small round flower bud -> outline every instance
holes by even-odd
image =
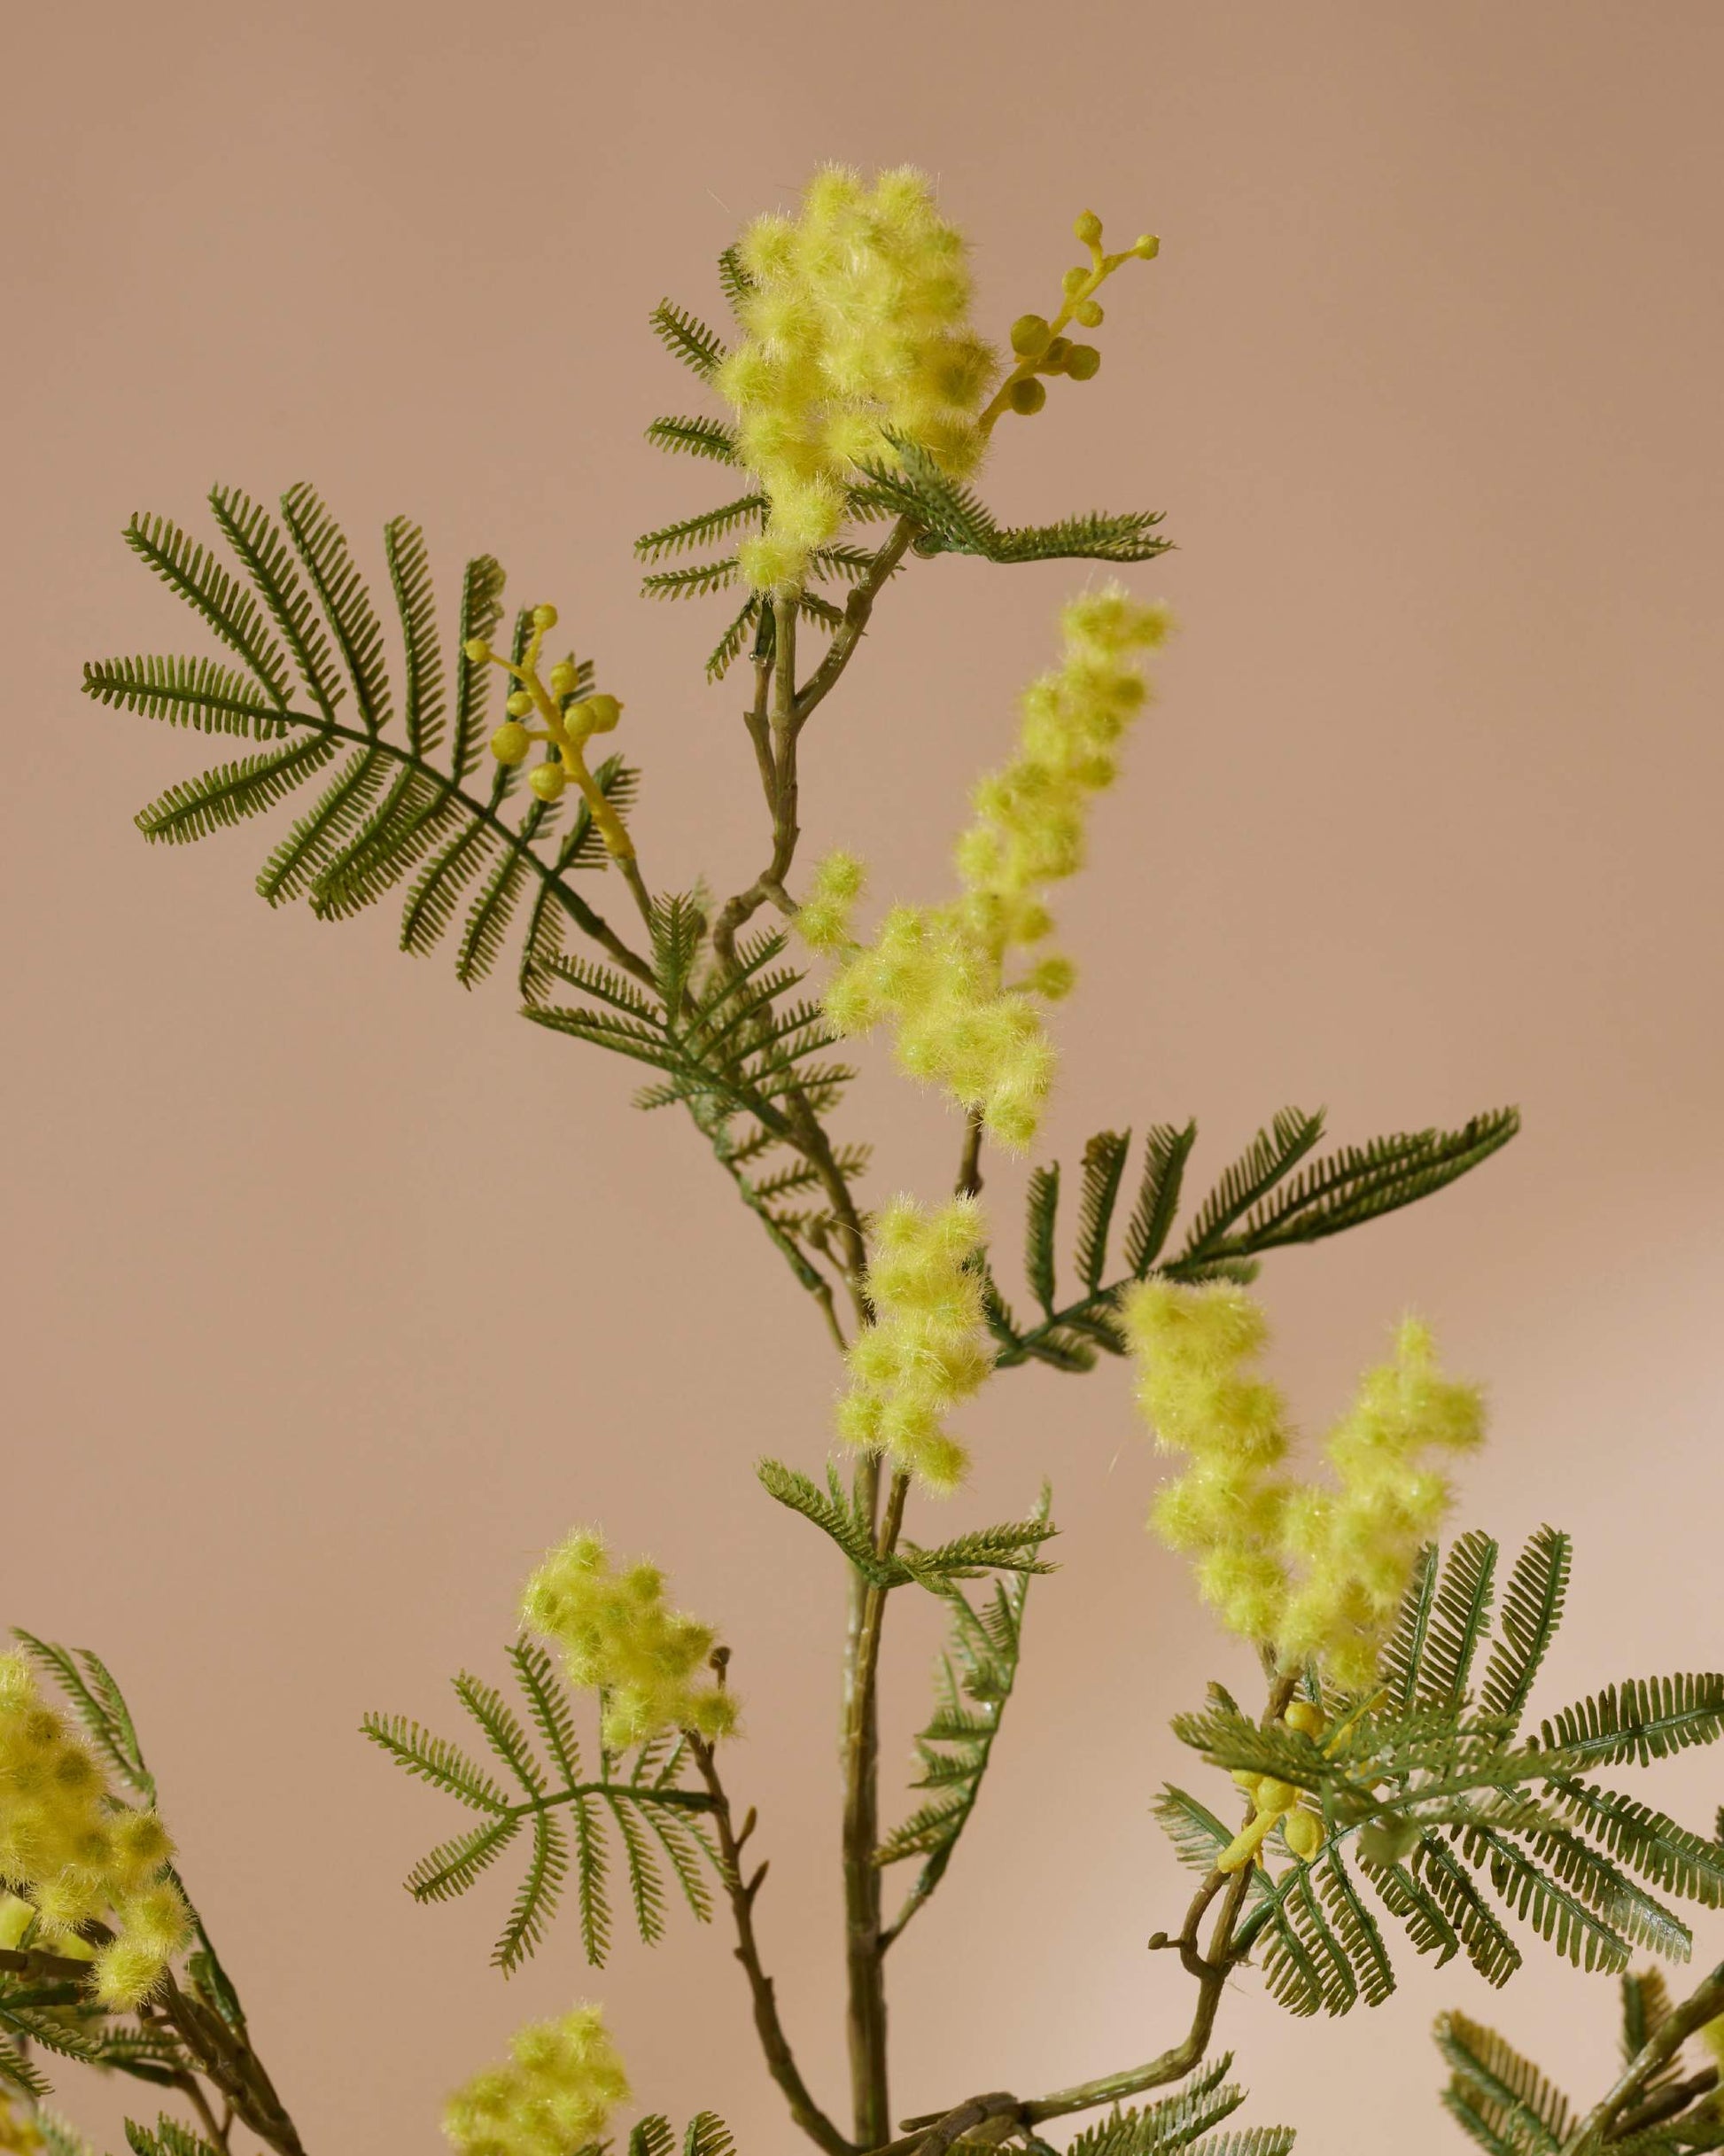
[[[1324,1837],[1321,1821],[1316,1813],[1301,1808],[1290,1814],[1283,1823],[1284,1838],[1291,1853],[1301,1860],[1309,1861],[1316,1856],[1323,1844]]]
[[[1075,317],[1083,327],[1093,329],[1101,325],[1104,319],[1104,309],[1099,302],[1092,299],[1087,299],[1079,302],[1074,309]]]
[[[529,778],[530,787],[538,798],[547,802],[555,800],[563,793],[567,783],[566,774],[560,762],[545,762],[535,767]]]
[[[1062,336],[1052,339],[1042,359],[1041,370],[1051,373],[1061,372],[1066,370],[1072,348],[1071,340]]]
[[[1062,278],[1062,289],[1068,298],[1072,297],[1087,284],[1092,273],[1089,269],[1080,266],[1068,269]]]
[[[489,645],[484,639],[476,637],[467,641],[463,647],[464,657],[470,662],[476,665],[484,664],[491,658],[492,653]]]
[[[1321,1733],[1325,1724],[1325,1716],[1323,1709],[1316,1701],[1296,1698],[1288,1705],[1283,1718],[1288,1727],[1313,1737]]]
[[[1099,243],[1103,229],[1101,220],[1091,211],[1086,210],[1078,216],[1074,224],[1074,233],[1080,242],[1087,245],[1093,245]]]
[[[506,701],[506,709],[511,718],[519,720],[526,717],[533,711],[533,700],[531,693],[524,689],[517,689],[509,695]]]
[[[511,720],[497,729],[492,737],[490,745],[493,755],[501,765],[516,766],[525,759],[531,744],[531,738],[526,728],[516,721]]]
[[[1290,1810],[1298,1801],[1299,1793],[1294,1786],[1273,1777],[1265,1777],[1259,1786],[1255,1799],[1256,1809],[1261,1813],[1279,1813]]]
[[[577,669],[567,660],[559,662],[551,669],[548,680],[551,691],[559,697],[564,697],[572,694],[577,685]]]
[[[532,621],[534,630],[545,634],[556,626],[558,619],[557,609],[553,605],[547,603],[539,605],[532,610]]]
[[[1140,259],[1148,260],[1153,259],[1159,253],[1160,245],[1159,237],[1148,234],[1138,236],[1130,252]]]
[[[585,709],[589,715],[587,722],[591,732],[602,733],[614,729],[621,716],[623,706],[617,699],[607,694],[598,694],[586,700]]]
[[[1046,318],[1030,312],[1016,319],[1011,327],[1010,340],[1013,350],[1021,357],[1035,357],[1045,349],[1050,340],[1051,330]]]
[[[1010,390],[1008,401],[1013,410],[1023,416],[1030,416],[1039,411],[1046,401],[1046,389],[1040,381],[1033,378],[1024,378],[1014,383]]]
[[[1092,378],[1099,370],[1102,355],[1098,348],[1086,343],[1071,346],[1066,358],[1064,371],[1071,379],[1082,381]]]

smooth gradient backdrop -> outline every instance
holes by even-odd
[[[377,529],[392,513],[423,520],[445,586],[467,552],[494,549],[521,599],[551,598],[628,705],[625,747],[646,767],[638,829],[655,881],[751,875],[761,855],[757,797],[735,686],[703,684],[716,601],[656,609],[637,598],[637,532],[718,498],[712,468],[661,459],[641,439],[655,413],[702,402],[645,316],[666,292],[711,314],[716,252],[762,206],[788,203],[816,160],[916,160],[975,240],[980,318],[1051,307],[1083,207],[1165,248],[1118,279],[1099,379],[1002,428],[986,489],[1008,518],[1155,505],[1180,551],[1130,574],[1183,623],[1160,697],[1096,821],[1093,870],[1059,898],[1062,935],[1085,968],[1046,1148],[1069,1159],[1103,1125],[1200,1116],[1200,1174],[1283,1104],[1326,1102],[1342,1139],[1523,1103],[1526,1131],[1510,1153],[1426,1209],[1277,1259],[1276,1367],[1315,1432],[1405,1306],[1426,1313],[1455,1366],[1489,1382],[1495,1438],[1468,1468],[1464,1514],[1510,1541],[1549,1518],[1580,1545],[1571,1621],[1545,1685],[1547,1705],[1635,1670],[1719,1664],[1720,1616],[1720,355],[1724,12],[1711,0],[626,5],[64,3],[14,19],[5,135],[6,1619],[99,1648],[130,1690],[196,1890],[253,2016],[254,2028],[318,2156],[429,2149],[442,2095],[513,2027],[588,1995],[605,1999],[644,2106],[715,2105],[748,2151],[789,2150],[794,2135],[753,2054],[746,1999],[722,1925],[582,1966],[572,1924],[508,1985],[485,1966],[508,1867],[455,1907],[417,1909],[399,1884],[455,1808],[408,1783],[356,1734],[370,1706],[454,1728],[447,1677],[464,1663],[494,1673],[534,1553],[575,1521],[598,1519],[722,1623],[749,1711],[729,1774],[773,1863],[758,1919],[807,2070],[840,2104],[835,1662],[843,1586],[829,1549],[755,1487],[763,1451],[817,1468],[826,1447],[835,1366],[809,1310],[698,1144],[673,1120],[636,1115],[629,1071],[514,1015],[510,987],[464,995],[445,955],[409,961],[387,909],[354,926],[269,914],[249,884],[269,839],[260,825],[203,847],[146,853],[132,811],[221,751],[77,695],[87,655],[205,648],[117,536],[135,509],[205,525],[216,479],[268,496],[312,478],[381,572]],[[1250,1679],[1141,1525],[1157,1469],[1112,1366],[1082,1381],[1021,1372],[962,1418],[979,1462],[953,1522],[1002,1516],[1054,1483],[1065,1569],[1035,1590],[1029,1660],[983,1808],[938,1901],[892,1956],[904,2113],[982,2089],[1037,2090],[1146,2057],[1184,2026],[1189,1985],[1142,1944],[1189,1890],[1146,1807],[1160,1779],[1203,1782],[1166,1733],[1209,1676]],[[874,863],[880,898],[936,896],[970,775],[1006,751],[1015,689],[1049,659],[1061,566],[917,565],[805,744],[808,852],[843,841]],[[1223,2011],[1254,2093],[1248,2119],[1301,2124],[1323,2156],[1456,2145],[1434,2101],[1433,2012],[1485,1996],[1465,1967],[1419,1971],[1380,2012],[1303,2024],[1241,1978]],[[1540,1952],[1489,2013],[1585,2095],[1604,2085],[1616,2043],[1609,1984]],[[957,1132],[873,1058],[844,1126],[881,1141],[871,1189],[935,1191],[950,1179]],[[935,1613],[895,1603],[887,1655],[889,1813],[906,1798]],[[1705,1756],[1662,1771],[1656,1791],[1697,1825],[1724,1792]],[[66,2108],[116,2144],[117,2097],[64,2076]],[[1003,1238],[1013,1240],[1020,1171],[990,1173]]]

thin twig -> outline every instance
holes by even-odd
[[[829,2156],[854,2156],[852,2145],[816,2102],[803,2078],[779,2017],[774,1986],[761,1960],[753,1924],[753,1904],[766,1872],[764,1862],[745,1880],[742,1866],[742,1847],[755,1828],[755,1814],[749,1811],[739,1833],[734,1827],[729,1801],[718,1771],[711,1745],[693,1734],[688,1741],[710,1796],[721,1854],[723,1883],[732,1911],[738,1942],[734,1951],[746,1973],[752,1996],[755,2024],[770,2074],[786,2097],[794,2121]]]
[[[1624,2113],[1627,2112],[1661,2066],[1674,2055],[1689,2035],[1724,2012],[1724,1962],[1720,1963],[1689,1997],[1675,2006],[1626,2068],[1608,2094],[1586,2117],[1565,2144],[1562,2156],[1595,2156],[1612,2137],[1611,2129]]]

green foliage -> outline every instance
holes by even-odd
[[[1193,2150],[1197,2156],[1285,2156],[1293,2144],[1293,2133],[1286,2128],[1255,2129],[1210,2138],[1204,2137],[1246,2101],[1246,2091],[1226,2079],[1233,2060],[1228,2053],[1200,2071],[1172,2095],[1137,2109],[1115,2109],[1077,2136],[1068,2145],[1065,2156],[1172,2156],[1173,2152]]]
[[[157,1785],[144,1763],[135,1724],[117,1682],[101,1659],[89,1650],[72,1649],[41,1639],[19,1627],[12,1634],[44,1676],[57,1685],[73,1708],[105,1767],[151,1804],[155,1800]]]
[[[1448,2111],[1473,2139],[1490,2152],[1511,2152],[1513,2156],[1557,2156],[1575,2121],[1566,2098],[1532,2065],[1493,2032],[1455,2012],[1439,2020],[1435,2038],[1452,2074],[1441,2098]]]
[[[402,1716],[366,1715],[361,1731],[410,1775],[424,1780],[479,1815],[478,1822],[435,1847],[411,1869],[405,1884],[416,1901],[445,1901],[463,1895],[524,1832],[531,1838],[524,1872],[493,1954],[493,1964],[509,1974],[538,1949],[560,1903],[572,1866],[583,1948],[590,1963],[602,1966],[611,1942],[609,1832],[618,1838],[638,1929],[648,1944],[662,1937],[665,1903],[664,1861],[697,1919],[709,1920],[712,1905],[702,1864],[718,1864],[698,1817],[711,1800],[679,1784],[687,1759],[686,1746],[656,1739],[636,1750],[629,1767],[600,1747],[598,1777],[584,1780],[572,1701],[544,1647],[524,1638],[507,1648],[526,1719],[495,1689],[466,1671],[452,1681],[457,1698],[481,1733],[509,1787],[470,1754]]]
[[[97,701],[198,730],[246,736],[266,746],[172,785],[137,816],[146,838],[186,844],[269,811],[322,773],[323,790],[269,852],[257,886],[272,905],[304,899],[322,919],[347,918],[406,883],[401,946],[423,953],[447,935],[467,888],[478,879],[456,938],[456,977],[470,987],[493,970],[522,897],[535,899],[522,970],[530,977],[543,969],[570,922],[589,935],[601,924],[571,876],[606,866],[584,800],[557,837],[564,803],[514,802],[520,770],[498,765],[481,787],[473,773],[482,751],[492,669],[464,657],[468,639],[494,637],[502,618],[502,572],[488,556],[468,564],[447,677],[439,648],[431,574],[422,533],[403,518],[385,526],[384,546],[405,666],[398,725],[382,620],[340,528],[315,493],[302,484],[282,497],[280,522],[240,491],[217,486],[209,502],[241,574],[165,518],[134,517],[127,541],[241,661],[237,670],[203,658],[140,657],[91,663],[83,687]],[[634,774],[614,758],[594,777],[619,807],[632,798]],[[591,692],[590,669],[573,694]]]
[[[1463,1950],[1490,1983],[1506,1982],[1521,1958],[1492,1901],[1582,1967],[1625,1970],[1635,1946],[1684,1960],[1691,1934],[1661,1895],[1724,1907],[1724,1846],[1687,1831],[1649,1806],[1582,1779],[1597,1765],[1654,1759],[1724,1732],[1724,1675],[1685,1676],[1614,1685],[1544,1722],[1534,1739],[1518,1734],[1527,1692],[1559,1622],[1569,1564],[1568,1538],[1546,1527],[1532,1537],[1513,1567],[1479,1706],[1473,1703],[1473,1671],[1488,1638],[1497,1545],[1477,1532],[1462,1536],[1440,1566],[1433,1549],[1421,1556],[1381,1662],[1381,1686],[1364,1701],[1331,1701],[1335,1732],[1320,1741],[1278,1724],[1262,1727],[1222,1695],[1202,1713],[1177,1717],[1174,1732],[1217,1768],[1275,1777],[1309,1793],[1323,1813],[1325,1843],[1312,1860],[1253,1875],[1250,1902],[1235,1937],[1241,1955],[1261,1945],[1270,1992],[1296,2013],[1336,2012],[1386,1997],[1395,1981],[1371,1898],[1403,1926],[1417,1951],[1446,1960]],[[1184,1791],[1168,1788],[1156,1809],[1183,1861],[1208,1873],[1231,1836],[1223,1823]]]
[[[1040,1566],[1022,1568],[1008,1582],[995,1582],[990,1595],[975,1606],[949,1578],[936,1586],[949,1605],[951,1621],[947,1646],[935,1670],[935,1714],[917,1737],[915,1749],[923,1771],[912,1786],[932,1792],[925,1803],[888,1836],[874,1854],[881,1867],[919,1857],[921,1868],[886,1934],[889,1942],[897,1937],[943,1880],[977,1802],[1006,1704],[1012,1694],[1021,1649],[1022,1625],[1031,1570],[1046,1569]],[[1044,1485],[1032,1524],[1046,1523],[1051,1495]]]
[[[1145,1140],[1137,1198],[1123,1241],[1124,1275],[1106,1282],[1110,1240],[1130,1149],[1130,1133],[1104,1130],[1086,1145],[1075,1265],[1083,1293],[1059,1306],[1055,1241],[1061,1174],[1056,1163],[1035,1170],[1028,1190],[1025,1271],[1043,1320],[1021,1327],[990,1269],[983,1268],[984,1312],[1002,1368],[1036,1360],[1068,1372],[1091,1368],[1098,1350],[1120,1355],[1125,1347],[1115,1313],[1118,1299],[1132,1283],[1154,1274],[1184,1282],[1253,1279],[1263,1255],[1273,1249],[1322,1240],[1417,1202],[1453,1182],[1505,1145],[1519,1128],[1518,1112],[1506,1109],[1476,1116],[1458,1131],[1394,1135],[1327,1154],[1295,1173],[1322,1138],[1323,1115],[1289,1109],[1281,1112],[1226,1170],[1198,1209],[1177,1255],[1163,1257],[1179,1210],[1185,1169],[1196,1139],[1196,1125],[1152,1126]]]
[[[680,2138],[680,2156],[734,2156],[734,2143],[727,2126],[717,2113],[704,2110],[693,2116]],[[639,2121],[630,2131],[626,2156],[677,2156],[679,2139],[666,2117],[662,2114],[648,2114]]]
[[[1024,1575],[1048,1573],[1056,1568],[1037,1555],[1040,1546],[1057,1533],[1042,1505],[1029,1519],[967,1532],[931,1549],[905,1539],[889,1556],[878,1553],[868,1522],[854,1491],[847,1491],[835,1468],[828,1463],[824,1491],[806,1475],[769,1458],[757,1463],[757,1475],[768,1494],[820,1529],[869,1584],[884,1590],[914,1583],[943,1593],[947,1582],[978,1578],[993,1570]]]
[[[1053,559],[1078,559],[1122,564],[1145,561],[1167,550],[1171,543],[1158,533],[1161,512],[1076,515],[1043,526],[1003,527],[970,488],[951,479],[915,443],[895,437],[896,466],[876,462],[861,467],[865,483],[852,493],[857,510],[905,518],[916,527],[914,551],[923,556],[953,553],[972,555],[1001,564]]]

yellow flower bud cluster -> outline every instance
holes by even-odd
[[[1195,1558],[1200,1591],[1229,1629],[1274,1650],[1285,1668],[1315,1662],[1344,1692],[1368,1690],[1421,1545],[1433,1534],[1452,1498],[1450,1484],[1425,1456],[1475,1448],[1484,1435],[1479,1391],[1439,1374],[1428,1327],[1409,1318],[1397,1330],[1393,1361],[1363,1377],[1356,1402],[1324,1446],[1333,1483],[1296,1485],[1278,1471],[1288,1450],[1286,1409],[1277,1390],[1249,1369],[1268,1338],[1262,1312],[1242,1289],[1223,1284],[1194,1288],[1153,1280],[1136,1288],[1122,1307],[1125,1329],[1139,1370],[1138,1402],[1164,1448],[1190,1453],[1192,1465],[1158,1496],[1150,1524],[1167,1545]]]
[[[509,2062],[479,2072],[448,2100],[443,2115],[444,2134],[461,2156],[567,2156],[600,2140],[613,2112],[631,2094],[622,2063],[598,2006],[582,2004],[563,2017],[526,2025],[511,2039]]]
[[[1105,309],[1094,295],[1109,277],[1128,260],[1152,260],[1159,253],[1160,241],[1154,235],[1142,234],[1126,249],[1107,254],[1101,246],[1103,225],[1096,213],[1085,211],[1074,222],[1074,235],[1088,252],[1089,262],[1068,269],[1062,280],[1062,305],[1052,320],[1033,312],[1019,316],[1011,326],[1010,341],[1014,364],[982,416],[980,425],[985,435],[1006,410],[1028,417],[1042,410],[1047,400],[1044,377],[1062,376],[1079,382],[1092,379],[1100,369],[1101,354],[1095,346],[1072,339],[1063,333],[1074,322],[1091,331],[1103,323]]]
[[[856,1339],[847,1353],[851,1385],[839,1405],[839,1433],[852,1445],[884,1452],[937,1495],[955,1491],[969,1464],[967,1452],[944,1428],[946,1415],[982,1386],[992,1366],[983,1320],[979,1276],[969,1264],[984,1241],[982,1209],[975,1198],[959,1198],[929,1213],[905,1196],[886,1206],[875,1224],[866,1285],[876,1321]]]
[[[1252,1799],[1253,1817],[1216,1859],[1216,1871],[1225,1873],[1239,1871],[1254,1859],[1261,1863],[1262,1844],[1278,1825],[1289,1852],[1301,1861],[1310,1861],[1322,1848],[1324,1839],[1322,1816],[1307,1803],[1302,1792],[1294,1786],[1271,1776],[1240,1770],[1231,1778]],[[1314,1701],[1296,1699],[1288,1705],[1282,1718],[1286,1727],[1316,1738],[1324,1729],[1326,1716]]]
[[[685,1729],[713,1740],[732,1731],[738,1710],[734,1696],[715,1682],[703,1680],[716,1638],[712,1629],[664,1606],[664,1576],[644,1560],[614,1570],[604,1537],[595,1530],[578,1528],[550,1553],[527,1582],[521,1607],[524,1625],[562,1646],[566,1677],[576,1688],[599,1691],[603,1703],[602,1730],[606,1745],[617,1751],[639,1745],[663,1731]]]
[[[1331,1435],[1325,1449],[1339,1486],[1301,1488],[1288,1505],[1285,1546],[1304,1570],[1282,1616],[1277,1644],[1288,1662],[1320,1658],[1337,1684],[1347,1691],[1365,1691],[1373,1680],[1378,1654],[1404,1596],[1418,1550],[1433,1534],[1453,1499],[1451,1483],[1425,1456],[1476,1450],[1484,1436],[1483,1405],[1477,1388],[1444,1378],[1437,1369],[1433,1341],[1425,1324],[1409,1317],[1398,1328],[1393,1361],[1366,1374],[1355,1407]]]
[[[1075,972],[1063,955],[1047,954],[1009,985],[1004,970],[1011,951],[1039,943],[1052,927],[1042,891],[1083,866],[1088,798],[1116,778],[1119,743],[1148,693],[1133,653],[1161,643],[1169,627],[1165,609],[1138,603],[1115,584],[1073,600],[1062,611],[1062,664],[1024,692],[1019,752],[1005,769],[984,779],[975,792],[975,821],[956,847],[962,896],[944,907],[895,906],[870,946],[850,945],[848,917],[863,883],[859,864],[842,854],[822,864],[796,925],[816,949],[849,952],[824,1000],[827,1019],[841,1034],[858,1035],[889,1023],[899,1066],[914,1078],[937,1082],[1008,1150],[1021,1151],[1034,1137],[1052,1083],[1055,1055],[1033,997],[1053,1000],[1070,992]]]
[[[963,236],[938,214],[928,178],[909,167],[881,173],[871,188],[850,168],[824,167],[805,188],[798,217],[762,216],[746,230],[739,253],[752,286],[738,306],[746,339],[721,364],[717,386],[737,412],[739,453],[768,496],[766,527],[740,549],[742,570],[757,588],[783,590],[801,584],[812,552],[833,539],[844,518],[846,481],[861,461],[894,461],[889,432],[918,446],[954,478],[974,471],[984,446],[976,416],[999,362],[969,324],[970,284]]]
[[[169,1871],[173,1843],[155,1811],[131,1809],[112,1794],[97,1761],[43,1696],[23,1654],[0,1654],[0,1877],[33,1906],[38,1941],[54,1950],[82,1950],[80,1926],[103,1923],[113,1934],[94,1956],[93,1980],[97,1998],[116,2012],[130,2012],[150,1996],[192,1934],[191,1915]]]
[[[495,665],[519,685],[506,698],[507,720],[491,736],[490,751],[499,764],[512,767],[524,763],[535,743],[549,746],[555,753],[533,767],[527,782],[532,791],[544,803],[556,802],[573,781],[611,857],[625,862],[633,860],[633,844],[619,816],[587,768],[585,751],[592,737],[616,729],[624,707],[614,697],[601,694],[575,698],[579,674],[572,654],[551,666],[547,680],[539,673],[545,638],[558,624],[557,608],[546,603],[532,609],[531,636],[519,663],[505,658],[481,638],[470,639],[463,648],[464,658],[473,665]],[[536,717],[541,724],[531,728],[524,721]]]

